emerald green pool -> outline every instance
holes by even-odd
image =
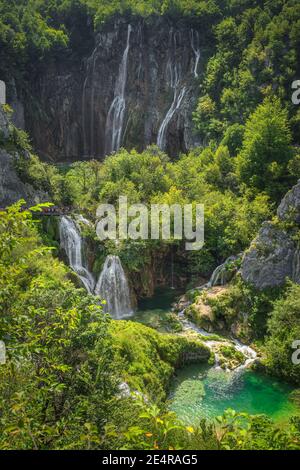
[[[164,332],[168,331],[168,323],[167,316],[171,311],[171,305],[180,294],[178,291],[170,288],[168,289],[165,288],[161,289],[157,289],[153,297],[140,300],[137,311],[134,316],[129,319],[139,322],[156,329],[159,331]]]
[[[283,421],[298,413],[296,406],[290,399],[290,395],[293,390],[289,385],[282,383],[275,379],[252,371],[228,372],[205,366],[193,365],[178,371],[173,383],[170,396],[170,409],[175,412],[181,420],[187,424],[194,424],[202,418],[211,419],[222,414],[226,409],[230,408],[240,412],[246,412],[250,414],[265,414],[276,421]]]
[[[222,415],[225,410],[230,408],[234,410],[251,414],[265,414],[278,422],[286,420],[291,416],[299,413],[299,410],[290,398],[292,387],[271,377],[248,370],[242,370],[238,372],[228,372],[201,364],[186,367],[178,371],[171,387],[170,394],[170,409],[174,411],[181,420],[187,424],[195,424],[202,418],[212,419],[217,416]],[[153,298],[140,301],[137,313],[131,319],[145,324],[163,332],[169,331],[168,315],[171,310],[171,305],[180,293],[171,289],[157,290]]]

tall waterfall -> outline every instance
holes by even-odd
[[[119,69],[119,74],[115,86],[114,97],[107,116],[105,133],[106,149],[106,154],[110,154],[111,152],[119,150],[121,143],[126,104],[125,99],[125,90],[127,78],[128,60],[128,56],[130,44],[130,36],[132,29],[131,25],[129,23],[127,33],[127,42]]]
[[[82,100],[82,121],[83,143],[83,151],[84,156],[88,156],[88,142],[86,130],[87,123],[88,121],[90,133],[89,137],[90,147],[90,154],[93,155],[94,151],[94,127],[95,99],[95,89],[93,77],[94,77],[96,65],[96,61],[97,45],[94,50],[90,59],[91,65],[90,65],[92,72],[91,91],[90,101],[91,99],[90,112],[90,118],[89,122],[86,118],[87,106],[87,88],[89,79],[89,75],[86,76],[83,87]]]
[[[169,75],[168,82],[169,87],[174,90],[173,100],[170,107],[167,112],[162,122],[158,132],[157,140],[157,144],[160,149],[165,150],[167,142],[167,130],[170,123],[175,113],[179,108],[186,92],[186,87],[180,88],[180,81],[181,77],[180,68],[176,60],[176,37],[172,30],[170,33],[170,44],[171,48],[172,56],[168,61],[167,66],[167,74]]]
[[[199,43],[199,32],[192,29],[191,32],[191,46],[193,50],[195,57],[195,61],[193,71],[194,77],[197,78],[198,76],[198,68],[199,62],[201,55]]]
[[[106,301],[106,304],[104,310],[112,315],[112,318],[119,319],[133,315],[133,310],[131,304],[129,287],[127,279],[120,260],[118,256],[109,255],[106,259],[104,266],[95,289],[95,294],[99,296]]]
[[[61,246],[64,250],[68,258],[69,264],[73,270],[77,273],[82,282],[89,293],[92,293],[94,288],[95,283],[92,275],[84,265],[82,257],[82,240],[80,232],[74,221],[69,217],[63,216],[60,221],[60,240]]]

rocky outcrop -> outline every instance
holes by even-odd
[[[94,36],[94,46],[82,57],[57,57],[36,72],[36,76],[32,76],[29,93],[30,99],[24,102],[26,128],[33,140],[35,150],[42,158],[55,161],[71,161],[95,156],[100,157],[112,152],[123,146],[128,149],[135,148],[142,151],[148,144],[157,143],[172,156],[193,146],[200,143],[193,128],[192,115],[195,105],[204,58],[208,55],[205,49],[201,31],[194,29],[185,21],[174,22],[164,17],[129,20],[117,17]]]
[[[204,289],[196,299],[196,301],[187,308],[185,314],[198,326],[204,329],[209,332],[224,330],[225,326],[224,322],[216,319],[213,310],[211,301],[225,294],[228,290],[228,286],[216,286]]]
[[[277,210],[277,215],[279,220],[294,223],[300,226],[300,179],[297,185],[294,186],[285,196],[282,200]]]
[[[15,160],[19,157],[17,153],[13,155],[5,149],[5,145],[10,136],[10,129],[9,122],[6,115],[3,111],[0,105],[0,133],[1,137],[0,150],[0,208],[4,208],[16,202],[21,199],[25,199],[30,204],[35,204],[39,202],[47,200],[47,195],[35,191],[31,185],[23,183],[19,177],[15,168]]]
[[[20,199],[31,200],[33,195],[32,188],[31,189],[22,183],[15,170],[14,165],[14,160],[13,156],[8,153],[4,150],[0,150],[0,207],[3,208],[12,204]]]
[[[300,180],[285,196],[279,206],[277,212],[277,220],[270,222],[265,222],[259,232],[257,237],[252,243],[249,249],[244,255],[241,267],[241,275],[244,280],[259,289],[263,289],[282,285],[288,278],[300,284],[300,249],[296,241],[294,236],[300,227]]]

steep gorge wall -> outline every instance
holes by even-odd
[[[164,17],[156,18],[127,20],[119,16],[96,34],[94,44],[88,53],[79,59],[59,57],[47,64],[31,78],[29,94],[30,98],[24,102],[26,128],[32,139],[36,152],[44,159],[58,161],[71,161],[84,158],[101,157],[123,146],[128,149],[135,148],[142,151],[148,144],[157,143],[172,156],[187,150],[200,142],[193,128],[192,113],[195,107],[204,61],[208,54],[201,32],[184,21],[176,23]]]

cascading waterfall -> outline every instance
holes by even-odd
[[[193,72],[195,78],[198,78],[198,68],[199,62],[201,55],[199,43],[199,32],[192,29],[191,32],[191,46],[195,55],[195,61],[194,65]]]
[[[213,287],[217,285],[224,285],[224,275],[226,268],[226,262],[217,267],[213,272],[209,281],[207,284],[207,287]]]
[[[103,309],[107,312],[110,313],[113,318],[120,319],[128,317],[134,313],[131,305],[130,292],[128,282],[119,257],[114,255],[110,255],[106,258],[104,266],[95,289],[95,294],[99,296],[107,302]]]
[[[119,72],[115,87],[114,97],[107,116],[105,133],[106,149],[106,154],[109,154],[120,149],[125,112],[126,107],[125,96],[125,90],[127,78],[128,61],[128,57],[130,45],[130,37],[132,29],[131,25],[129,23],[127,33],[127,40],[126,47],[124,51],[121,63],[119,68]]]
[[[67,255],[70,267],[77,273],[83,284],[88,292],[92,294],[95,284],[94,279],[92,275],[84,265],[82,254],[82,240],[80,232],[74,221],[69,217],[63,216],[60,221],[60,239],[61,247],[63,248]]]
[[[175,89],[174,96],[172,104],[167,113],[162,123],[158,133],[157,142],[158,147],[162,150],[165,150],[166,146],[166,132],[169,124],[174,114],[179,108],[181,104],[183,98],[186,92],[186,87],[185,87],[180,90]]]
[[[104,266],[96,286],[93,276],[84,265],[82,254],[82,238],[79,230],[74,220],[67,216],[63,216],[60,220],[60,240],[61,246],[67,255],[70,266],[78,275],[86,289],[90,293],[94,293],[106,301],[104,310],[112,315],[113,318],[118,319],[129,317],[134,313],[131,304],[129,285],[119,257],[111,255],[107,256]],[[89,221],[80,216],[81,223],[90,224]]]
[[[97,50],[97,45],[93,52],[90,60],[92,64],[92,79],[91,84],[92,82],[91,94],[90,117],[90,153],[92,156],[94,149],[94,112],[95,112],[94,108],[95,94],[94,81],[93,79],[95,71],[96,54]],[[86,114],[87,106],[86,108],[87,92],[87,86],[89,77],[87,73],[84,83],[83,87],[82,100],[82,121],[83,143],[83,148],[84,156],[88,156],[88,145],[86,131]]]
[[[237,339],[236,338],[232,338],[233,343],[234,341],[235,349],[243,354],[246,358],[246,359],[245,363],[238,367],[235,371],[242,370],[248,367],[256,360],[257,356],[257,354],[255,350],[254,350],[250,347],[242,343]]]
[[[167,67],[168,83],[169,87],[174,90],[173,100],[170,107],[167,112],[158,131],[157,142],[158,147],[162,150],[165,150],[167,142],[167,130],[170,123],[176,111],[179,109],[186,92],[186,87],[180,88],[180,81],[181,77],[180,69],[177,63],[175,55],[176,55],[176,38],[172,29],[170,32],[170,44],[172,53],[172,57],[168,60]]]
[[[91,110],[90,131],[90,139],[91,145],[90,149],[92,156],[94,152],[94,127],[95,127],[94,123],[95,117],[95,109],[94,105],[95,101],[95,93],[94,80],[92,81],[91,102]],[[92,58],[93,68],[92,77],[94,77],[95,72],[95,68],[96,52],[97,48],[95,48]]]
[[[235,349],[243,354],[245,358],[245,362],[232,371],[236,372],[234,373],[244,370],[254,363],[257,357],[256,351],[249,346],[245,345],[235,338],[231,338],[230,340]],[[185,331],[193,331],[207,338],[214,335],[214,333],[210,333],[203,329],[198,327],[193,323],[184,317],[184,312],[181,312],[180,316],[181,322]],[[219,358],[217,350],[221,343],[223,341],[211,340],[206,340],[205,344],[214,354],[215,358],[215,362],[214,367],[218,369],[221,368],[219,364]],[[223,344],[227,345],[230,344],[229,341],[224,340]],[[231,372],[228,369],[227,372]]]
[[[225,262],[218,266],[213,272],[211,276],[209,282],[204,285],[200,287],[202,288],[210,288],[219,285],[223,286],[224,285],[228,282],[228,275],[230,271],[228,269],[229,265],[238,259],[241,255],[237,255],[239,256],[231,256],[225,260]]]

